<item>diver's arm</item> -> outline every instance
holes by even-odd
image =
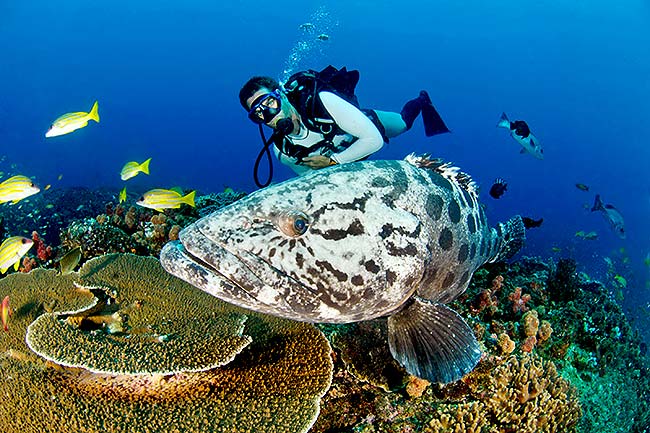
[[[378,129],[367,116],[356,107],[333,93],[324,91],[319,93],[319,95],[324,107],[338,126],[345,132],[357,138],[358,139],[346,149],[339,153],[330,156],[336,163],[346,163],[359,160],[381,149],[383,145],[383,139]]]

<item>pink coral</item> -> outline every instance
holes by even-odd
[[[504,278],[502,275],[498,275],[493,279],[492,284],[492,291],[495,292],[499,291],[502,287],[503,286]]]
[[[36,254],[39,260],[46,262],[51,258],[53,254],[52,247],[45,244],[45,242],[41,239],[36,231],[32,231],[32,238],[36,250]]]
[[[494,314],[497,310],[498,306],[498,300],[496,293],[503,287],[504,276],[499,275],[492,280],[491,288],[482,290],[473,300],[471,307],[474,314],[479,313],[486,309],[487,309],[490,314]]]
[[[529,307],[526,305],[529,300],[530,302],[531,296],[528,294],[522,294],[522,287],[516,287],[514,292],[509,295],[508,298],[513,304],[512,307],[514,313],[529,311]]]

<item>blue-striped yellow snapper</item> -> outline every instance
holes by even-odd
[[[141,163],[135,161],[127,162],[123,167],[120,174],[121,180],[125,181],[136,176],[137,174],[141,172],[148,175],[149,173],[149,166],[151,159],[151,157],[145,161]]]
[[[78,112],[68,113],[61,116],[54,121],[45,135],[48,138],[67,134],[84,127],[87,126],[89,119],[99,123],[100,120],[98,112],[98,103],[96,100],[89,113],[83,112]]]
[[[11,202],[14,204],[23,199],[39,192],[40,188],[34,184],[30,178],[22,175],[16,175],[0,183],[0,203]]]
[[[0,246],[0,273],[4,274],[12,265],[17,272],[20,265],[20,260],[33,245],[33,240],[20,236],[14,236],[6,239]]]
[[[177,191],[164,189],[154,189],[144,193],[143,196],[135,203],[141,206],[156,210],[161,212],[165,209],[176,208],[180,208],[181,204],[187,204],[193,207],[195,206],[194,200],[195,196],[195,190],[184,196]]]

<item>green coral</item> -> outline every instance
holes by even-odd
[[[584,414],[580,422],[580,431],[606,433],[629,432],[639,431],[637,427],[641,425],[650,426],[650,405],[645,398],[641,385],[639,370],[628,371],[623,375],[619,369],[608,369],[601,374],[598,373],[598,363],[595,356],[572,344],[567,353],[561,372],[562,376],[568,379],[578,390]]]

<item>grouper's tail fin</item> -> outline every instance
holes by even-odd
[[[499,238],[498,248],[494,257],[489,260],[489,262],[496,262],[508,259],[515,255],[523,246],[526,238],[526,229],[522,216],[516,215],[504,223],[499,223],[496,229],[497,235]]]
[[[415,296],[406,307],[388,318],[388,335],[390,350],[394,358],[411,374],[432,382],[449,383],[460,379],[474,368],[481,357],[481,351],[473,331],[457,313],[444,305],[420,298]]]

